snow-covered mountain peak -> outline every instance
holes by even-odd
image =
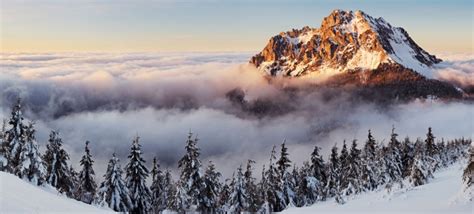
[[[377,68],[384,63],[401,65],[406,68],[411,69],[426,77],[432,77],[430,66],[441,61],[441,60],[425,51],[415,43],[403,28],[394,27],[382,18],[375,18],[359,10],[355,11],[334,10],[331,14],[323,19],[320,28],[305,27],[301,29],[296,29],[278,34],[270,39],[266,47],[249,61],[262,71],[270,75],[281,76],[299,76],[315,72],[337,74],[345,71],[357,69],[372,70]]]

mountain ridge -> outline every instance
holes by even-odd
[[[275,76],[301,76],[313,72],[322,72],[326,70],[345,71],[359,68],[372,70],[382,63],[400,64],[407,68],[412,69],[430,78],[429,67],[442,61],[435,56],[430,54],[417,45],[403,28],[392,26],[382,18],[375,18],[359,10],[353,11],[334,10],[331,14],[323,19],[320,28],[305,27],[281,33],[272,37],[262,51],[250,59],[250,63],[266,73]]]
[[[355,11],[333,10],[331,14],[323,19],[320,28],[312,28],[307,26],[302,28],[280,33],[272,37],[262,51],[251,58],[249,63],[253,65],[261,72],[270,77],[278,76],[295,78],[304,76],[310,78],[324,77],[325,81],[333,85],[356,85],[360,87],[375,87],[380,88],[387,85],[403,93],[406,98],[430,97],[459,98],[463,96],[464,92],[450,84],[433,79],[433,66],[442,60],[422,49],[409,35],[407,31],[400,27],[395,27],[380,17],[375,18],[359,10]],[[401,97],[396,93],[394,97]],[[399,89],[397,85],[404,88]]]

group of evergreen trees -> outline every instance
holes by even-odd
[[[277,152],[277,147],[273,146],[268,164],[264,165],[259,180],[254,175],[254,161],[248,160],[245,166],[240,165],[231,178],[222,182],[222,176],[211,161],[205,169],[199,157],[198,139],[189,133],[185,146],[186,154],[178,161],[179,178],[174,181],[169,170],[163,171],[155,158],[149,171],[142,156],[141,147],[138,136],[133,140],[127,163],[123,169],[114,153],[109,162],[102,182],[97,187],[93,166],[94,162],[88,146],[89,142],[85,143],[85,153],[80,161],[81,171],[77,173],[69,163],[69,156],[62,146],[62,140],[57,131],[51,131],[44,155],[40,154],[35,137],[34,123],[23,124],[20,101],[14,106],[8,125],[4,123],[0,135],[0,170],[8,172],[39,185],[48,184],[54,187],[60,192],[85,203],[109,207],[116,211],[136,213],[159,213],[165,210],[172,210],[181,213],[193,210],[205,213],[238,213],[242,212],[261,213],[277,212],[292,206],[300,207],[331,199],[344,204],[348,196],[384,188],[389,191],[396,186],[411,185],[416,186],[425,184],[433,176],[433,172],[457,161],[460,157],[465,156],[470,140],[460,139],[447,142],[443,140],[436,143],[430,127],[425,140],[418,139],[414,142],[407,138],[400,142],[394,128],[387,145],[377,142],[369,130],[367,139],[361,148],[355,139],[349,145],[344,141],[341,148],[334,146],[327,162],[320,154],[321,149],[316,146],[302,166],[298,167],[291,161],[284,141]],[[464,173],[465,180],[472,184],[472,174]],[[468,173],[472,173],[472,159],[469,169]],[[150,175],[151,185],[146,182]]]

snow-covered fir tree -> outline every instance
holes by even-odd
[[[68,196],[72,196],[74,186],[71,177],[68,166],[69,155],[62,147],[62,140],[59,135],[58,131],[51,131],[45,153],[43,156],[43,160],[46,168],[46,175],[45,180],[59,191],[59,192],[67,194]]]
[[[132,202],[130,198],[130,193],[122,177],[122,170],[120,165],[119,160],[114,153],[108,164],[106,173],[104,175],[104,181],[100,185],[95,198],[95,203],[101,206],[105,206],[110,208],[115,211],[120,212],[126,212],[131,210],[132,206]]]
[[[339,192],[340,188],[340,161],[338,153],[337,148],[336,146],[333,146],[331,150],[330,158],[328,163],[327,170],[327,179],[326,188],[325,186],[326,194],[325,192],[326,197],[333,197],[341,193]]]
[[[16,104],[12,108],[11,116],[8,122],[11,128],[3,134],[5,135],[4,140],[7,147],[5,152],[5,156],[8,162],[6,169],[9,172],[13,174],[18,174],[17,170],[19,169],[18,166],[20,163],[20,154],[22,150],[22,147],[24,143],[21,139],[24,133],[25,127],[23,123],[23,118],[21,106],[21,101],[22,100],[18,99]]]
[[[320,182],[317,178],[314,177],[312,171],[308,162],[305,162],[299,174],[299,179],[296,181],[297,185],[296,196],[297,194],[297,206],[301,207],[304,206],[308,206],[315,203],[316,201],[320,201],[325,200],[324,195],[324,184]]]
[[[437,147],[435,143],[435,138],[432,132],[432,128],[430,126],[428,129],[428,134],[427,132],[425,141],[426,145],[426,154],[428,159],[429,159],[427,163],[429,166],[431,171],[435,172],[437,168],[438,169],[439,166],[438,165],[440,161],[439,158],[438,151]]]
[[[228,203],[230,196],[232,190],[229,183],[229,179],[226,179],[222,186],[221,190],[218,197],[218,213],[224,213],[229,209],[228,204]]]
[[[203,200],[201,192],[204,189],[205,185],[202,178],[201,171],[201,162],[199,159],[200,152],[197,146],[198,139],[193,137],[192,133],[189,133],[185,148],[186,152],[184,156],[179,160],[178,165],[181,173],[177,188],[182,195],[182,199],[184,207],[181,208],[185,210],[190,209],[194,209],[198,210],[202,209],[203,205]]]
[[[79,173],[74,169],[72,165],[70,165],[69,168],[70,179],[72,184],[71,186],[72,186],[71,190],[76,190],[76,189],[79,185]]]
[[[315,146],[312,153],[311,154],[310,164],[311,174],[315,179],[317,179],[320,184],[321,185],[325,185],[327,178],[326,180],[325,164],[323,158],[319,153],[320,153],[321,148],[317,146]]]
[[[6,120],[4,120],[3,119],[2,124],[0,131],[0,171],[6,171],[7,169],[8,161],[7,152],[9,152],[9,148],[8,143],[6,139]]]
[[[467,165],[463,172],[464,191],[467,195],[467,197],[470,201],[474,201],[474,184],[473,186],[474,180],[474,143],[471,143],[469,151],[469,153]]]
[[[295,183],[291,175],[291,173],[289,173],[288,168],[291,167],[291,162],[289,158],[288,150],[284,141],[281,145],[281,147],[280,156],[277,162],[278,171],[279,175],[279,180],[278,182],[283,195],[282,201],[280,203],[284,204],[284,209],[288,206],[295,206]]]
[[[401,145],[401,162],[403,167],[401,168],[403,169],[402,173],[402,177],[405,178],[409,176],[411,167],[413,163],[414,155],[414,145],[410,140],[408,137],[406,137]]]
[[[207,213],[214,213],[218,211],[219,201],[219,195],[221,191],[222,185],[220,181],[221,173],[216,171],[215,164],[211,161],[209,161],[209,163],[205,172],[204,177],[205,188],[202,192],[203,196],[202,197],[204,200],[202,212]]]
[[[171,210],[172,210],[171,201],[175,200],[173,198],[173,197],[175,193],[175,188],[176,190],[175,184],[172,177],[171,172],[169,169],[167,169],[164,174],[164,193],[163,191],[164,197],[166,204],[166,209]]]
[[[260,199],[258,195],[258,191],[256,183],[256,179],[253,175],[253,164],[256,162],[252,160],[248,160],[247,162],[246,169],[244,173],[244,177],[245,187],[247,191],[248,199],[248,211],[254,213],[258,211],[260,207],[261,203]]]
[[[415,155],[413,163],[410,170],[409,181],[413,186],[417,186],[422,185],[427,183],[430,178],[432,178],[433,174],[432,176],[431,166],[429,166],[428,159],[426,156],[425,147],[422,142],[418,141],[415,145]]]
[[[126,183],[130,193],[130,197],[132,201],[132,206],[130,210],[133,213],[148,213],[151,209],[151,194],[149,189],[146,184],[146,180],[148,176],[148,170],[145,165],[145,160],[141,156],[141,146],[139,143],[139,137],[137,136],[133,141],[130,154],[128,157],[129,161],[126,167]]]
[[[368,130],[368,138],[365,144],[361,154],[361,181],[362,185],[365,190],[370,191],[376,189],[378,185],[378,178],[377,161],[378,163],[377,156],[377,145],[375,140],[370,130]]]
[[[19,177],[29,181],[37,185],[41,185],[44,181],[44,177],[46,172],[39,150],[38,145],[36,141],[35,134],[34,124],[30,122],[28,126],[25,129],[21,137],[23,144],[22,149],[20,155],[20,162],[18,166],[17,172]]]
[[[85,146],[85,153],[82,157],[80,161],[80,165],[82,166],[82,170],[79,172],[78,183],[75,192],[75,198],[85,203],[91,204],[94,198],[97,186],[97,185],[94,179],[95,173],[93,169],[93,164],[94,162],[90,153],[89,146],[90,141],[86,141]]]
[[[229,208],[228,212],[232,213],[236,213],[247,212],[249,204],[248,203],[248,197],[245,183],[244,176],[242,170],[242,166],[241,166],[237,169],[237,173],[231,186],[232,191],[229,198]]]
[[[268,170],[265,173],[265,181],[264,186],[261,190],[266,191],[266,202],[263,206],[267,209],[271,210],[271,212],[280,212],[286,207],[286,203],[285,198],[280,180],[280,174],[278,169],[275,164],[276,156],[276,148],[274,145],[271,153]]]
[[[166,202],[167,198],[166,197],[167,195],[165,191],[166,191],[165,175],[163,173],[160,169],[160,165],[157,163],[156,156],[153,160],[151,173],[152,177],[152,183],[150,189],[152,196],[152,213],[160,213],[164,210],[166,209]]]
[[[357,147],[357,141],[353,140],[349,154],[347,158],[341,161],[341,165],[342,169],[341,174],[341,193],[344,195],[357,194],[361,192],[362,185],[360,179],[361,164],[360,155],[360,151]]]
[[[397,138],[398,134],[395,132],[395,128],[392,126],[391,138],[390,136],[390,141],[387,147],[384,147],[382,156],[384,156],[383,160],[384,164],[382,173],[383,181],[388,184],[387,187],[390,188],[393,182],[399,182],[402,177],[403,168],[401,154],[401,144]]]

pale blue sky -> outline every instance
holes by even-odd
[[[284,0],[221,0],[178,1],[166,0],[1,0],[0,8],[1,12],[1,51],[256,51],[262,49],[269,37],[283,31],[304,26],[319,27],[322,19],[334,9],[356,10],[360,9],[375,17],[381,16],[394,25],[404,27],[417,43],[429,51],[473,52],[473,0],[421,0],[417,1],[407,0],[369,0],[363,1],[343,0]]]

